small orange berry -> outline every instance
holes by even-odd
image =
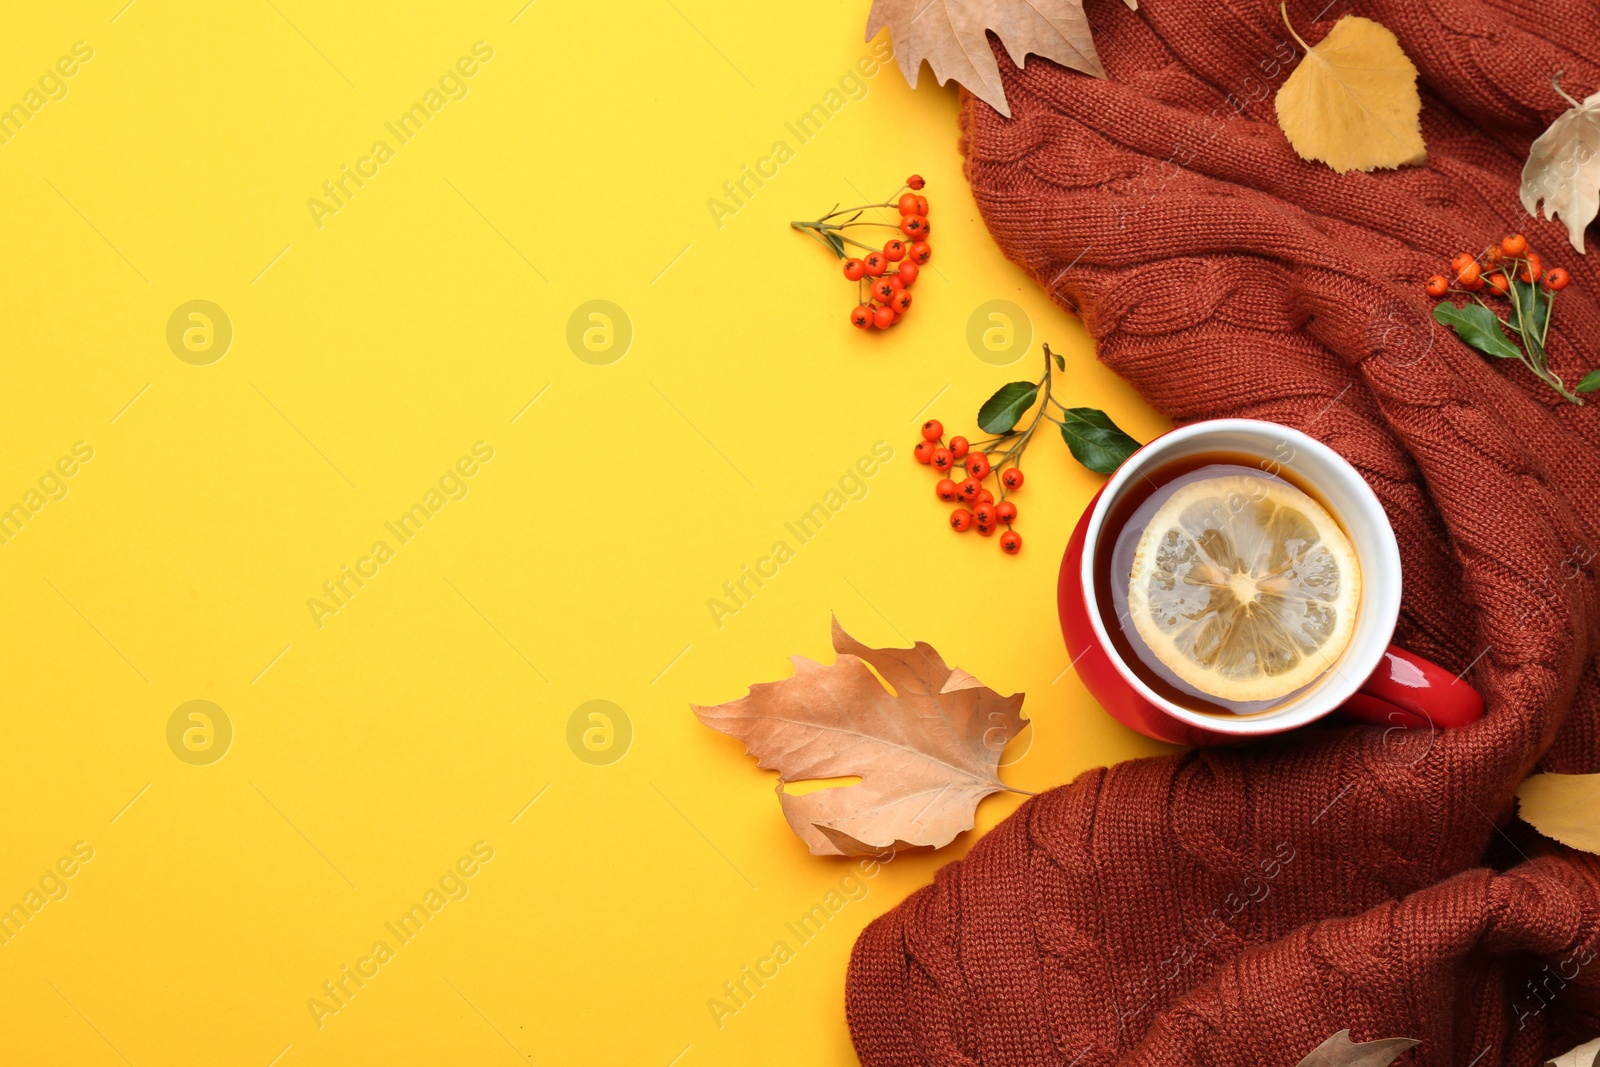
[[[1522,256],[1527,250],[1527,242],[1524,236],[1520,234],[1513,234],[1505,237],[1500,244],[1501,249],[1505,255],[1515,257]]]
[[[1530,252],[1527,256],[1527,266],[1519,275],[1522,281],[1529,283],[1537,282],[1543,275],[1543,269],[1542,262],[1538,254]]]
[[[1510,291],[1510,283],[1505,274],[1497,272],[1488,277],[1487,282],[1488,287],[1494,292],[1502,296],[1506,294]]]
[[[1476,262],[1476,258],[1469,253],[1462,252],[1456,254],[1451,260],[1451,267],[1454,274],[1460,275],[1468,265]]]
[[[1425,290],[1429,296],[1437,298],[1445,295],[1449,287],[1448,281],[1440,275],[1435,275],[1428,278],[1425,284]]]
[[[1554,291],[1559,291],[1567,287],[1570,281],[1570,274],[1563,268],[1557,267],[1549,270],[1545,276],[1545,282],[1548,288]]]
[[[1457,272],[1457,281],[1464,286],[1476,281],[1481,277],[1481,269],[1476,261],[1471,261],[1462,269]]]

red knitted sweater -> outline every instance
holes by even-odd
[[[1272,419],[1311,432],[1345,455],[1370,481],[1398,533],[1407,583],[1398,641],[1466,674],[1487,698],[1489,715],[1473,727],[1432,736],[1333,726],[1231,750],[1198,751],[1097,770],[1031,801],[859,938],[849,969],[846,1010],[864,1065],[1292,1065],[1333,1031],[1423,1039],[1401,1063],[1527,1066],[1600,1033],[1600,860],[1552,845],[1515,820],[1514,787],[1534,768],[1574,774],[1600,771],[1600,586],[1600,401],[1571,407],[1514,364],[1493,364],[1433,323],[1420,282],[1455,254],[1517,229],[1574,279],[1555,307],[1550,360],[1569,382],[1600,363],[1600,227],[1589,228],[1587,258],[1571,251],[1563,225],[1525,218],[1516,191],[1528,144],[1566,106],[1548,87],[1555,70],[1576,97],[1600,90],[1600,5],[1583,0],[1289,0],[1300,36],[1315,42],[1345,13],[1372,17],[1392,29],[1420,71],[1427,166],[1345,177],[1295,156],[1276,125],[1272,97],[1295,61],[1274,0],[1148,0],[1134,13],[1115,0],[1088,0],[1109,79],[1102,82],[1035,58],[1020,72],[997,47],[1013,119],[968,96],[963,111],[968,176],[995,240],[1063,305],[1080,310],[1106,361],[1177,422],[1227,415]]]

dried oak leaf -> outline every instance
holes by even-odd
[[[779,772],[778,797],[789,825],[815,855],[868,855],[912,847],[941,847],[973,825],[976,806],[986,795],[1009,788],[998,778],[998,761],[1007,743],[1023,729],[1021,693],[1004,698],[962,670],[949,668],[931,646],[919,641],[911,649],[866,647],[845,633],[835,617],[831,630],[837,659],[828,667],[794,655],[795,675],[782,681],[752,685],[748,696],[715,707],[692,706],[703,724],[740,739],[761,768]],[[860,783],[795,795],[784,792],[785,783],[859,775]]]
[[[1391,1038],[1353,1044],[1349,1039],[1349,1029],[1344,1029],[1333,1034],[1302,1059],[1296,1067],[1388,1067],[1397,1057],[1410,1048],[1421,1043],[1411,1038]]]
[[[1594,1067],[1600,1060],[1600,1037],[1546,1061],[1545,1067]]]
[[[1010,114],[997,64],[986,37],[986,30],[995,32],[1016,66],[1023,67],[1028,54],[1040,55],[1066,67],[1104,78],[1105,72],[1096,52],[1081,0],[873,0],[865,36],[869,41],[887,24],[901,69],[909,84],[915,89],[924,58],[941,86],[952,78],[1008,118]],[[1137,10],[1137,0],[1124,0],[1128,7]]]
[[[1528,214],[1538,217],[1538,204],[1543,201],[1545,213],[1552,221],[1559,215],[1568,228],[1570,243],[1580,254],[1584,254],[1584,230],[1600,212],[1600,92],[1593,93],[1580,104],[1562,91],[1557,81],[1554,88],[1573,105],[1533,142],[1521,176],[1520,198]]]
[[[1418,71],[1403,51],[1395,35],[1380,23],[1357,16],[1344,16],[1316,47],[1295,36],[1307,54],[1278,91],[1275,102],[1280,126],[1297,154],[1305,160],[1323,162],[1341,174],[1354,170],[1367,171],[1425,162],[1426,153],[1419,122],[1421,102],[1416,83]]]
[[[1573,848],[1600,855],[1600,774],[1572,775],[1544,773],[1531,776],[1522,782],[1516,791],[1520,817],[1542,834]]]

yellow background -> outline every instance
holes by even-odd
[[[710,0],[467,2],[429,11],[282,1],[103,0],[9,7],[0,46],[0,103],[18,102],[77,40],[95,53],[0,151],[6,226],[0,508],[18,503],[79,440],[95,453],[0,551],[0,666],[6,710],[0,756],[0,907],[15,904],[80,840],[95,853],[0,951],[3,1060],[94,1065],[439,1063],[850,1064],[842,981],[855,934],[971,843],[897,860],[720,1029],[706,1006],[852,868],[809,856],[781,819],[771,777],[688,711],[788,674],[787,654],[830,660],[829,612],[869,645],[924,640],[1001,692],[1025,691],[1036,735],[1013,746],[1007,780],[1035,791],[1157,747],[1106,719],[1067,667],[1054,615],[1059,550],[1099,480],[1041,436],[1019,497],[1023,555],[951,531],[911,450],[924,410],[969,433],[978,403],[1003,381],[1037,375],[1039,339],[1067,355],[1066,390],[1146,440],[1164,424],[1094,359],[1087,336],[991,245],[960,174],[955,87],[912,89],[887,65],[805,145],[786,130],[864,56],[865,1],[755,7]],[[907,320],[885,335],[850,329],[851,288],[827,253],[785,222],[891,192],[911,170],[927,176],[935,253]],[[307,1004],[479,840],[495,852],[453,901],[319,1029]],[[494,458],[321,629],[306,605],[479,440]],[[895,458],[738,613],[715,625],[707,605],[881,439]],[[1036,349],[1009,369],[978,360],[965,339],[973,309],[1002,298],[1031,316]],[[604,367],[579,361],[565,340],[571,312],[594,298],[620,305],[634,329],[626,356]],[[632,748],[610,766],[583,763],[567,745],[568,716],[592,699],[615,701],[632,723]],[[193,298],[224,308],[235,337],[220,362],[190,366],[167,347],[168,316]],[[190,699],[218,704],[235,731],[224,759],[195,767],[167,746],[168,717]],[[481,39],[495,52],[408,145],[384,130]],[[381,138],[396,154],[319,229],[306,203]],[[795,157],[718,227],[706,203],[782,138]],[[980,806],[980,831],[1018,806],[1010,793]]]

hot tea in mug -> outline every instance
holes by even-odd
[[[1444,668],[1389,644],[1399,615],[1402,576],[1398,546],[1382,506],[1358,471],[1329,447],[1299,431],[1264,421],[1227,418],[1183,426],[1142,447],[1114,473],[1081,518],[1065,553],[1058,583],[1058,606],[1071,664],[1107,712],[1148,736],[1192,745],[1234,742],[1293,729],[1335,712],[1389,727],[1460,726],[1481,717],[1483,700],[1468,684]]]
[[[1284,469],[1243,453],[1195,454],[1149,470],[1108,516],[1095,563],[1099,607],[1109,635],[1125,660],[1153,690],[1195,711],[1219,714],[1253,714],[1268,711],[1316,683],[1341,656],[1353,632],[1361,595],[1361,572],[1356,553],[1339,519],[1309,486]]]

